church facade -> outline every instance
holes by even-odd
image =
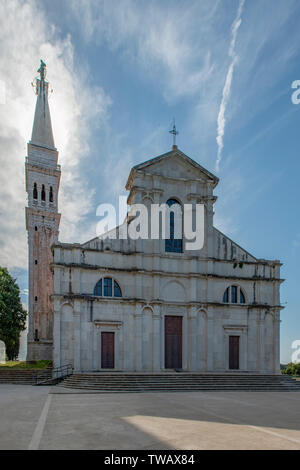
[[[115,238],[104,234],[82,244],[75,243],[65,244],[58,241],[59,215],[57,211],[57,199],[60,170],[57,166],[57,155],[51,147],[31,138],[31,145],[42,146],[36,154],[39,171],[28,168],[27,186],[29,197],[28,217],[29,247],[29,289],[32,295],[29,339],[31,350],[37,354],[42,344],[46,344],[56,367],[71,363],[76,371],[153,371],[178,370],[206,372],[245,371],[261,373],[280,373],[279,343],[280,313],[280,261],[257,259],[217,229],[213,225],[215,194],[218,178],[186,155],[173,144],[171,151],[131,168],[126,186],[129,208],[141,203],[150,210],[153,204],[165,204],[171,208],[179,206],[183,224],[186,205],[202,205],[204,209],[204,243],[202,249],[186,250],[185,231],[180,239],[174,237],[174,217],[169,218],[170,232],[167,239],[134,239],[123,236],[135,219],[128,214],[123,224],[117,228]],[[39,280],[44,274],[50,291],[43,292]],[[46,194],[46,204],[42,206],[39,197],[44,183]],[[36,111],[37,126],[42,129],[45,124]],[[38,193],[37,203],[29,194],[34,194],[36,182]],[[52,207],[48,201],[51,185],[53,198]],[[37,265],[44,272],[38,274],[33,271]],[[42,159],[46,152],[49,160]]]

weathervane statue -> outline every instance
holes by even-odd
[[[40,62],[40,66],[38,70],[37,71],[39,74],[40,72],[40,80],[43,81],[45,80],[46,74],[46,66],[45,62],[41,59]]]
[[[48,90],[49,84],[47,80],[46,82],[46,75],[47,71],[46,68],[46,64],[41,58],[40,60],[40,65],[37,71],[38,72],[40,76],[39,77],[35,77],[34,82],[33,80],[32,85],[34,89],[35,94],[37,95],[39,94],[39,90],[44,90],[48,95]],[[50,93],[52,93],[52,88],[49,89]]]

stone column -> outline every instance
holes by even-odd
[[[264,343],[265,337],[264,339],[265,334],[264,329],[265,324],[264,317],[265,316],[263,311],[259,311],[258,328],[258,335],[259,355],[259,372],[264,372],[265,370],[265,364]]]
[[[189,327],[188,312],[186,307],[184,307],[184,311],[185,311],[182,321],[182,368],[183,370],[187,370],[189,366],[189,359],[188,361],[189,355]]]
[[[163,312],[161,312],[161,318],[160,322],[161,326],[160,330],[161,334],[160,341],[160,353],[161,369],[164,370],[165,368],[165,318]],[[163,307],[165,307],[164,304]]]
[[[249,371],[257,371],[258,367],[258,346],[257,323],[257,313],[250,308],[248,311],[248,340],[247,342],[248,346],[247,369]]]
[[[273,332],[274,332],[273,336],[274,346],[274,373],[276,374],[280,374],[280,321],[280,314],[279,312],[275,312],[274,317],[274,327]]]
[[[214,241],[213,232],[213,215],[214,217],[213,203],[212,201],[208,201],[205,205],[206,218],[205,222],[206,236],[206,241],[207,241],[204,245],[204,250],[206,246],[206,257],[211,256],[209,255],[213,253],[213,239]]]
[[[202,309],[198,312],[197,317],[197,324],[198,322],[197,329],[197,370],[206,371],[208,370],[207,357],[207,316],[206,311]]]
[[[81,340],[80,342],[81,336],[81,323],[80,318],[81,314],[80,309],[80,303],[76,302],[74,306],[74,369],[77,373],[81,371]]]
[[[153,280],[153,299],[159,299],[160,297],[160,287],[161,281],[159,276],[157,275],[156,275],[152,278]]]
[[[120,330],[118,326],[115,330],[115,370],[119,370],[122,369],[122,361],[120,355]]]
[[[197,336],[198,332],[197,323],[197,308],[194,306],[190,306],[188,314],[188,328],[189,332],[188,339],[188,366],[189,370],[193,370],[194,371],[198,369],[197,364]]]
[[[60,367],[61,365],[60,342],[61,344],[60,332],[61,328],[60,321],[60,312],[58,303],[54,302],[54,310],[53,331],[53,361],[54,367]]]
[[[135,294],[137,298],[143,298],[143,279],[142,275],[138,274],[136,274],[135,277],[135,288],[136,294]],[[136,255],[135,258],[135,260],[137,268],[139,268],[141,264],[141,257],[140,255]]]
[[[92,370],[93,368],[93,328],[94,326],[92,322],[89,322],[87,326],[87,331],[88,329],[87,336],[88,340],[87,351],[88,367],[88,370]]]
[[[100,352],[98,346],[99,341],[98,340],[98,327],[93,324],[92,331],[93,346],[92,350],[93,350],[92,360],[93,366],[93,370],[97,370],[100,368],[99,364],[99,360]]]
[[[142,306],[139,304],[136,305],[135,320],[135,367],[136,371],[141,371],[142,369]]]
[[[241,359],[241,364],[240,366],[242,370],[248,370],[248,329],[243,329],[243,330],[241,333],[241,338],[242,343],[240,351]]]
[[[124,371],[131,371],[135,370],[135,320],[135,308],[136,307],[132,306],[132,310],[127,310],[127,307],[124,309],[123,318],[127,320],[123,322],[122,330],[123,338],[123,363]]]
[[[213,371],[214,369],[214,363],[213,359],[214,351],[214,318],[210,316],[213,313],[208,313],[207,326],[207,365],[208,371]]]
[[[160,336],[161,324],[161,319],[160,308],[159,304],[154,306],[153,319],[153,371],[160,371],[161,369],[161,340]]]

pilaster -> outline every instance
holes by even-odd
[[[60,336],[61,328],[60,321],[61,321],[60,317],[60,313],[59,306],[55,306],[54,312],[53,333],[53,337],[55,338],[55,342],[53,344],[53,363],[54,367],[59,367],[62,365],[61,362],[61,340]]]
[[[258,342],[259,348],[258,346],[259,354],[259,371],[264,373],[265,369],[265,355],[264,351],[265,329],[264,312],[260,310],[259,314],[259,318],[257,323],[258,325]]]
[[[188,328],[189,332],[188,351],[188,370],[197,370],[197,340],[198,336],[197,319],[197,308],[194,306],[190,306],[188,312]]]
[[[214,369],[214,359],[213,361],[214,355],[214,319],[211,312],[208,314],[207,323],[207,363],[208,371],[213,371]]]
[[[275,374],[279,374],[281,373],[280,368],[280,322],[281,324],[280,316],[280,312],[276,311],[274,315],[274,333],[273,337],[274,343],[274,372]]]
[[[161,324],[161,319],[160,308],[159,304],[154,306],[153,319],[153,370],[158,372],[161,368],[160,359],[161,340],[160,336]]]
[[[74,307],[74,361],[74,371],[79,372],[81,371],[81,319],[80,304],[76,303]]]
[[[141,371],[142,369],[142,307],[140,304],[136,304],[135,319],[135,367],[136,371]]]

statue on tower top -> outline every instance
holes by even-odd
[[[35,77],[32,83],[31,83],[34,89],[35,94],[38,95],[40,90],[44,90],[48,96],[48,86],[49,84],[47,80],[46,82],[46,72],[47,72],[46,68],[46,64],[41,58],[40,63],[40,65],[37,71],[38,72],[40,76],[39,77]],[[50,93],[52,93],[53,89],[50,89]]]
[[[40,62],[40,66],[38,70],[37,71],[39,74],[40,72],[40,80],[43,81],[45,80],[46,74],[46,66],[45,62],[41,59]]]

